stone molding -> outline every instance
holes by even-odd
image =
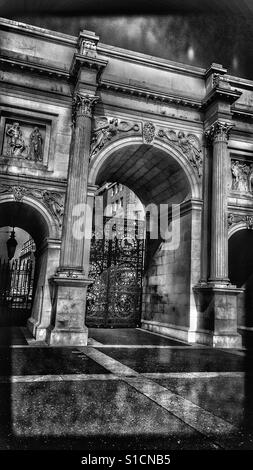
[[[35,188],[31,188],[24,186],[14,185],[0,184],[0,195],[9,194],[14,196],[15,201],[22,202],[24,196],[31,197],[38,200],[44,204],[56,221],[59,227],[62,227],[64,208],[64,195],[61,193],[55,191],[51,191],[43,189]]]

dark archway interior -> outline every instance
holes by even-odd
[[[229,277],[230,281],[238,287],[242,287],[245,283],[253,274],[253,231],[244,229],[237,232],[229,239]]]
[[[101,167],[97,175],[96,184],[100,185],[107,181],[116,181],[129,187],[140,199],[144,205],[151,203],[161,204],[162,203],[180,203],[190,198],[191,192],[190,184],[185,172],[176,160],[168,155],[165,151],[158,149],[153,146],[145,144],[133,144],[124,147],[111,154]]]
[[[181,213],[180,224],[180,242],[177,249],[168,249],[161,232],[161,214],[165,215],[168,223],[170,217],[165,208],[161,208],[159,204],[168,204],[168,208],[171,209],[172,204],[181,204],[192,197],[191,183],[186,171],[176,159],[166,151],[147,144],[137,144],[133,143],[114,151],[102,164],[97,173],[95,184],[100,186],[106,182],[116,182],[125,185],[135,193],[150,214],[150,222],[152,227],[152,210],[156,208],[156,214],[159,214],[158,227],[158,236],[151,238],[147,232],[145,255],[145,267],[143,277],[142,302],[142,320],[189,326],[189,316],[188,293],[190,287],[191,251],[191,228],[192,212]],[[156,205],[151,209],[148,204]]]
[[[0,204],[0,226],[14,226],[19,227],[26,231],[34,240],[37,248],[38,248],[43,239],[49,235],[48,231],[48,227],[44,220],[42,215],[34,208],[22,202],[16,202],[5,202]]]
[[[244,294],[240,294],[238,297],[238,324],[244,326],[253,326],[253,231],[244,229],[237,232],[229,239],[229,280],[238,287],[242,287],[245,289]]]
[[[25,309],[22,310],[22,316],[17,308],[14,310],[8,303],[8,307],[2,305],[0,308],[7,315],[6,319],[3,319],[4,325],[7,321],[11,321],[11,326],[25,324],[31,313],[31,309],[36,293],[39,277],[42,272],[43,260],[46,253],[38,253],[42,243],[49,234],[49,228],[44,218],[40,213],[40,212],[31,206],[22,202],[12,202],[4,202],[0,204],[0,227],[10,226],[11,227],[18,227],[26,231],[33,239],[35,243],[37,251],[34,274],[33,275],[33,287],[32,302],[29,307],[29,310]],[[16,278],[20,275],[22,276],[22,267],[20,274],[15,274]]]

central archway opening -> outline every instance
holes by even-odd
[[[121,147],[104,156],[100,162],[93,162],[91,170],[92,179],[91,184],[96,184],[101,188],[109,182],[119,187],[126,187],[134,193],[143,206],[145,227],[146,231],[144,260],[142,276],[141,326],[155,331],[156,326],[167,325],[167,329],[173,324],[176,329],[189,327],[191,279],[192,223],[192,211],[189,202],[192,196],[192,183],[188,175],[189,169],[185,161],[185,169],[180,160],[163,149],[152,145],[132,143]],[[179,223],[179,228],[176,235],[179,240],[171,240],[173,225],[173,210],[174,206],[179,207],[176,217]],[[200,275],[196,269],[196,277]],[[114,210],[118,207],[116,203]],[[165,231],[160,230],[165,227]]]

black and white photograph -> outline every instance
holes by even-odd
[[[72,468],[135,468],[139,466],[173,468],[222,463],[242,465],[253,452],[253,0],[0,0],[0,459],[5,456],[10,465],[68,465]]]

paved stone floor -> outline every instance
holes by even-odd
[[[90,330],[89,346],[77,348],[48,347],[42,342],[36,343],[24,328],[0,328],[0,395],[1,399],[0,416],[1,429],[0,436],[0,449],[79,449],[84,451],[107,450],[163,451],[188,449],[199,450],[234,450],[253,449],[253,391],[252,354],[245,351],[214,350],[206,347],[187,344],[141,330]]]

